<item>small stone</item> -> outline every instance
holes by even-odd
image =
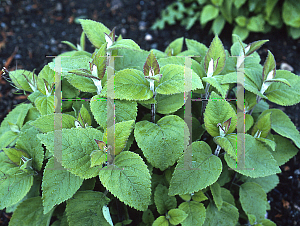
[[[151,34],[146,34],[145,39],[147,41],[151,41],[153,38]]]
[[[125,28],[121,28],[121,34],[124,35],[128,32],[127,31]]]
[[[139,30],[143,31],[146,30],[146,24],[148,24],[144,21],[140,21],[139,24]]]
[[[292,72],[293,71],[294,71],[293,67],[288,64],[283,62],[282,64],[281,62],[280,69],[283,70],[287,70]]]

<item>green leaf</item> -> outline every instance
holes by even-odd
[[[212,30],[214,35],[219,35],[222,31],[226,22],[223,16],[221,15],[219,15],[213,22],[211,29]]]
[[[34,103],[35,103],[36,108],[37,108],[41,115],[46,115],[55,113],[54,112],[54,107],[55,105],[54,100],[57,104],[57,98],[52,95],[50,96],[42,96],[37,98]]]
[[[37,74],[36,76],[33,72],[21,69],[10,72],[9,73],[9,77],[10,77],[12,82],[16,85],[17,88],[30,92],[34,92],[36,88],[36,86],[31,86],[34,85],[35,85],[35,81],[37,80]],[[32,85],[31,85],[27,82],[29,81]]]
[[[221,226],[236,225],[238,221],[239,215],[238,209],[233,205],[226,202],[224,202],[220,211],[217,208],[212,202],[210,202],[206,210],[206,217],[205,221],[203,225],[205,226],[216,225]]]
[[[271,176],[256,178],[252,178],[244,176],[240,179],[244,182],[253,182],[260,185],[263,189],[265,193],[267,193],[274,189],[278,184],[279,182],[279,177],[276,175],[269,175]]]
[[[0,168],[2,172],[0,174],[0,208],[3,209],[10,206],[15,204],[24,198],[24,196],[28,193],[30,189],[33,184],[33,175],[31,175],[25,172],[20,170],[19,167],[15,167],[15,166],[16,165],[7,163],[9,160],[7,156],[5,156],[4,152],[0,153],[0,158],[1,166]]]
[[[187,218],[183,221],[181,223],[182,226],[186,226],[195,225],[199,226],[203,225],[204,221],[205,221],[206,211],[204,206],[202,203],[194,202],[196,201],[192,201],[188,202],[184,202],[180,204],[178,208],[182,210],[187,214],[188,214]]]
[[[266,138],[269,133],[271,129],[271,112],[262,116],[261,114],[254,126],[252,130],[252,136],[253,136],[258,133],[259,136],[258,137]]]
[[[167,56],[175,56],[177,55],[182,51],[183,41],[184,38],[182,37],[180,38],[178,38],[173,41],[169,44],[165,50],[165,53],[169,55]]]
[[[159,217],[153,222],[152,226],[169,226],[169,222],[165,216],[161,216]]]
[[[69,225],[96,225],[111,226],[104,217],[102,209],[108,204],[109,200],[103,193],[96,191],[78,191],[71,199],[67,200],[66,211],[68,221]]]
[[[300,136],[299,132],[296,128],[295,126],[290,119],[284,112],[279,109],[269,109],[264,111],[262,116],[269,113],[270,112],[272,112],[271,117],[271,128],[276,132],[282,136],[288,138],[292,140],[299,149],[300,147]]]
[[[244,3],[245,5],[246,0],[234,0],[234,4],[237,9],[239,9]]]
[[[220,135],[219,129],[217,125],[219,123],[223,124],[224,122],[230,118],[232,118],[231,120],[231,124],[228,131],[227,130],[227,134],[232,133],[235,129],[237,121],[237,117],[235,111],[226,100],[221,98],[220,96],[213,92],[212,93],[209,100],[205,110],[204,117],[205,128],[210,135],[214,137]]]
[[[55,132],[49,132],[46,134],[39,134],[37,135],[40,140],[55,157],[61,161],[62,166],[72,173],[84,179],[95,177],[99,172],[99,168],[97,167],[90,168],[91,164],[90,155],[93,150],[98,150],[98,147],[94,139],[101,139],[103,135],[101,131],[93,128],[80,128],[62,129],[61,133]],[[55,143],[54,147],[54,141],[55,136],[57,140],[61,140],[61,144]]]
[[[286,163],[287,162],[298,153],[299,150],[287,139],[283,137],[276,135],[274,135],[274,138],[276,143],[276,147],[274,152],[271,152],[271,153],[277,162],[278,165],[280,166]]]
[[[102,23],[86,19],[79,19],[79,21],[81,24],[83,30],[86,35],[91,43],[97,48],[100,48],[102,44],[106,43],[105,38],[105,33],[108,34],[110,34],[110,30],[104,25]]]
[[[9,224],[12,225],[18,225],[29,226],[33,225],[40,226],[49,225],[51,218],[54,209],[46,214],[43,214],[43,211],[42,200],[40,196],[36,197],[30,198],[21,203],[14,212],[11,219],[10,220]]]
[[[207,22],[216,18],[219,14],[219,9],[216,7],[210,4],[204,6],[202,11],[201,14],[200,21],[202,25],[207,23]]]
[[[269,19],[274,9],[274,8],[276,5],[278,1],[279,0],[267,0],[266,3],[265,11],[266,15],[266,18]]]
[[[267,139],[263,138],[255,138],[266,145],[272,149],[272,151],[275,151],[276,143],[272,140]]]
[[[107,161],[107,157],[106,153],[102,150],[94,150],[91,154],[91,167],[98,166],[100,166]]]
[[[168,189],[167,187],[160,184],[159,183],[155,190],[154,195],[154,200],[157,210],[159,214],[164,214],[168,211],[177,207],[177,202],[175,197],[172,197],[168,195]]]
[[[246,28],[238,26],[235,26],[232,33],[238,35],[241,39],[242,41],[246,39],[247,38],[249,34],[249,30]]]
[[[257,16],[252,16],[251,19],[250,17],[247,25],[247,29],[250,31],[257,32],[262,32],[264,30],[264,26],[265,22],[264,18],[262,14],[258,14]]]
[[[272,82],[268,88],[265,92],[265,95],[270,101],[280,105],[287,106],[294,105],[300,102],[300,80],[299,76],[285,70],[276,70],[276,74],[275,79],[286,79],[291,86],[292,87],[290,87],[283,83],[279,82]]]
[[[192,195],[192,197],[193,201],[200,202],[204,201],[208,199],[205,195],[200,189],[199,191],[194,193],[194,195]]]
[[[198,58],[195,59],[199,62],[201,62],[204,57],[205,56],[208,49],[204,44],[200,43],[195,40],[189,39],[185,39],[185,40],[188,50],[192,50],[198,53],[196,54],[201,56],[201,58],[196,57]]]
[[[147,58],[147,59],[144,65],[143,70],[145,76],[152,76],[156,75],[160,73],[160,70],[159,65],[153,52],[154,51],[151,51]],[[153,73],[152,74],[151,69],[153,69]]]
[[[265,218],[266,208],[267,196],[265,192],[260,185],[257,184],[252,182],[246,182],[240,186],[239,194],[240,198],[241,205],[246,214],[249,216],[250,214],[255,216],[258,222]]]
[[[154,221],[154,216],[151,210],[149,209],[147,209],[147,210],[143,212],[142,218],[143,222],[147,224],[147,223],[152,224]]]
[[[297,2],[290,0],[285,0],[283,6],[282,17],[285,24],[290,26],[292,27],[299,28],[300,26],[300,15],[299,17],[300,6],[299,2]]]
[[[201,79],[205,82],[207,82],[211,85],[216,88],[219,93],[221,94],[224,99],[226,98],[226,94],[227,94],[229,88],[229,84],[221,84],[224,76],[220,75],[215,75],[217,76],[209,77],[204,77]]]
[[[82,105],[78,114],[77,120],[80,122],[82,126],[85,126],[86,122],[90,127],[92,120],[91,122],[91,117],[88,111],[85,107],[86,106]]]
[[[115,124],[114,128],[115,146],[114,155],[117,155],[121,153],[121,152],[125,147],[130,134],[134,126],[134,120],[129,120],[131,121],[126,121],[120,122]],[[107,142],[107,129],[106,129],[103,136],[103,140],[106,144]]]
[[[54,125],[56,118],[59,120],[59,124],[61,121],[61,128],[69,129],[73,127],[74,127],[74,123],[75,119],[73,116],[66,114],[56,113],[52,113],[54,114],[44,115],[38,118],[34,121],[30,123],[33,126],[37,128],[40,132],[45,133],[49,132],[54,131]]]
[[[37,87],[39,91],[45,95],[51,90],[52,85],[55,81],[55,72],[48,66],[50,65],[47,65],[43,67],[43,68],[40,72],[37,79]],[[46,90],[45,85],[47,88]],[[46,81],[46,85],[45,82],[44,81]]]
[[[245,27],[247,23],[247,18],[244,16],[239,16],[235,18],[235,20],[238,25],[238,26],[243,27]]]
[[[2,149],[6,155],[9,159],[10,160],[16,165],[20,166],[21,157],[23,156],[27,158],[29,158],[29,155],[25,152],[23,150],[19,150],[15,148],[4,148]]]
[[[267,79],[269,80],[274,78],[276,73],[276,62],[274,57],[272,53],[268,50],[268,54],[263,67],[263,81],[267,80]]]
[[[122,39],[120,40],[115,42],[106,50],[113,51],[111,50],[122,49],[131,49],[140,50],[140,49],[139,45],[132,40],[130,39]]]
[[[168,211],[168,215],[170,218],[169,220],[170,224],[177,225],[182,222],[187,218],[188,214],[185,213],[185,211],[178,209],[172,209]]]
[[[106,52],[107,42],[100,47],[100,48],[95,50],[92,57],[93,59],[92,64],[95,64],[97,67],[97,74],[98,78],[102,79],[105,73],[106,69],[107,57]]]
[[[222,164],[220,159],[212,154],[212,152],[208,144],[202,141],[198,141],[191,144],[187,150],[192,149],[192,161],[188,163],[185,161],[185,157],[183,154],[179,159],[171,180],[169,190],[169,195],[174,195],[178,194],[180,195],[193,192],[198,191],[212,184],[217,180],[221,173],[222,169]],[[196,179],[201,177],[201,180]]]
[[[115,105],[115,123],[118,123],[123,121],[136,120],[137,114],[137,104],[135,101],[119,100],[115,99],[114,101]],[[100,95],[95,95],[91,100],[91,110],[93,114],[95,119],[101,127],[106,128],[107,126],[107,101],[105,98],[101,98]]]
[[[39,134],[38,130],[36,128],[32,127],[22,132],[21,132],[16,144],[16,148],[24,151],[27,152],[32,159],[33,167],[35,170],[40,171],[42,167],[44,158],[44,149],[41,144],[39,139],[37,138],[37,134]]]
[[[42,196],[44,209],[43,213],[45,214],[49,212],[54,206],[59,204],[67,200],[73,196],[80,187],[83,181],[81,178],[71,173],[65,169],[60,167],[55,166],[56,159],[52,156],[48,161],[45,168],[43,175],[42,190]],[[60,166],[60,163],[56,162]]]
[[[209,64],[211,60],[212,58],[213,60],[213,74],[212,76],[218,75],[223,69],[225,65],[226,59],[226,55],[224,47],[221,41],[217,35],[216,35],[211,43],[209,48],[205,56],[204,62],[205,70],[207,73],[208,71]]]
[[[100,170],[99,175],[100,180],[104,187],[108,190],[121,201],[130,206],[138,210],[143,211],[147,209],[150,202],[151,188],[151,177],[148,169],[142,158],[137,154],[129,151],[125,151],[116,156],[114,164]]]
[[[173,165],[182,154],[186,146],[184,143],[184,135],[185,131],[189,134],[187,126],[183,119],[178,116],[173,115],[169,115],[162,118],[155,124],[148,121],[141,121],[136,124],[134,132],[134,135],[139,148],[141,148],[146,158],[154,167],[158,168],[162,171]]]
[[[232,22],[232,6],[233,0],[225,0],[223,3],[223,5],[224,6],[220,7],[220,11],[223,17],[231,24]]]
[[[121,56],[119,57],[115,57],[115,71],[121,71],[121,70],[130,68],[133,69],[137,69],[141,71],[143,70],[143,67],[146,60],[149,54],[149,52],[143,50],[139,51],[131,49],[119,49],[118,52],[118,56]]]
[[[236,167],[236,158],[229,157],[231,156],[225,153],[225,159],[229,167],[241,174],[254,178],[267,176],[281,172],[280,168],[278,167],[277,163],[265,145],[260,142],[250,135],[245,133],[245,152],[241,154],[244,150],[239,151],[241,156],[237,156],[240,163],[242,162],[243,155],[245,156],[244,165],[240,164]]]
[[[210,189],[213,197],[214,202],[220,212],[223,202],[223,200],[221,194],[221,188],[219,184],[218,183],[218,182],[213,183],[215,184],[210,185]]]
[[[142,71],[134,69],[124,69],[124,70],[117,72],[114,77],[114,89],[115,99],[126,100],[147,100],[153,97],[153,93],[150,89],[150,85],[148,81],[144,78],[144,75]],[[106,96],[107,94],[107,84],[109,83],[107,80],[107,82],[101,93],[101,96]]]
[[[250,48],[250,49],[247,51],[246,56],[252,55],[251,54],[257,50],[265,43],[269,41],[270,40],[258,40],[260,41],[256,41],[249,44]]]
[[[161,70],[162,77],[156,88],[156,92],[160,94],[164,94],[169,95],[174,94],[181,93],[185,92],[185,88],[184,84],[185,78],[185,67],[180,65],[170,64],[169,64],[162,67]],[[199,89],[203,89],[203,86],[201,81],[198,75],[193,71],[191,71],[192,76],[191,81],[191,90]]]
[[[243,112],[238,112],[237,115],[238,121],[241,120],[242,120],[245,122],[241,125],[237,125],[237,130],[239,131],[244,130],[244,126],[245,128],[245,132],[246,132],[253,126],[254,120],[252,116],[248,114],[244,114]],[[241,126],[242,128],[239,127]]]

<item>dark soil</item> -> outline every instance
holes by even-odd
[[[101,22],[111,29],[116,25],[116,34],[122,34],[123,38],[130,38],[139,44],[142,49],[150,50],[152,47],[163,51],[172,40],[182,36],[199,41],[208,46],[214,37],[205,30],[201,30],[200,25],[196,25],[188,31],[178,25],[168,26],[162,31],[149,30],[156,18],[160,16],[160,11],[169,4],[171,0],[164,1],[114,0],[88,0],[84,1],[76,0],[51,0],[47,1],[37,0],[28,0],[20,1],[0,1],[0,67],[5,66],[9,71],[22,68],[31,71],[35,70],[37,75],[44,65],[51,61],[52,57],[71,49],[60,41],[67,40],[77,45],[82,31],[81,26],[76,23],[77,18],[87,18]],[[268,218],[282,226],[293,225],[300,225],[300,153],[282,167],[282,173],[279,174],[280,182],[276,188],[267,195],[271,205],[271,209],[268,213]],[[300,75],[300,40],[294,40],[288,37],[285,28],[266,34],[252,34],[244,43],[265,39],[270,40],[258,51],[264,62],[268,49],[273,53],[277,62],[278,70],[283,62],[287,63],[294,68],[294,73]],[[0,79],[0,123],[7,113],[13,109],[16,104],[23,102],[27,97],[23,94],[14,94],[15,90],[4,79]],[[281,107],[300,130],[299,105],[288,107]],[[220,37],[227,50],[231,45],[231,36],[232,28],[227,24]],[[0,211],[0,224],[7,225],[10,214]],[[146,35],[151,35],[151,40],[145,40]],[[88,50],[92,50],[90,42]],[[275,104],[270,107],[280,107]]]

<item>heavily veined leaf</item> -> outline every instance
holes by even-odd
[[[280,166],[286,163],[287,162],[294,156],[298,153],[299,149],[294,146],[289,140],[281,136],[275,135],[274,134],[274,139],[276,143],[276,147],[274,152],[271,152],[271,153],[279,166]]]
[[[175,56],[179,54],[181,52],[183,44],[183,40],[184,38],[182,37],[180,38],[178,38],[171,42],[165,50],[165,53],[169,56]]]
[[[240,198],[241,205],[243,209],[248,216],[253,214],[256,218],[257,222],[259,222],[263,219],[265,218],[266,208],[267,196],[265,192],[261,186],[255,183],[251,182],[246,182],[240,186],[239,194]]]
[[[37,128],[40,132],[45,133],[49,132],[54,131],[54,121],[55,123],[57,118],[59,124],[60,123],[61,123],[61,127],[60,128],[70,129],[70,128],[74,127],[74,123],[75,119],[73,116],[66,114],[56,113],[52,113],[54,114],[44,115],[38,118],[34,121],[30,123],[33,126]]]
[[[186,158],[183,154],[179,159],[171,180],[169,190],[169,195],[180,195],[193,192],[198,191],[216,182],[221,173],[222,169],[222,165],[221,161],[217,156],[213,155],[211,149],[208,144],[202,141],[192,142],[192,145],[188,146],[188,150],[192,148],[192,157],[191,162],[187,162]],[[202,180],[198,180],[199,177]]]
[[[18,225],[29,226],[33,225],[40,226],[49,225],[51,218],[54,209],[53,209],[49,212],[47,214],[43,214],[43,209],[42,200],[40,196],[39,196],[27,199],[18,205],[17,209],[15,210],[11,219],[10,220],[9,224],[12,225]]]
[[[218,182],[213,183],[215,184],[210,185],[210,189],[213,197],[214,202],[217,207],[217,208],[220,212],[223,202],[223,200],[221,194],[221,188],[219,184],[218,183]]]
[[[180,65],[170,64],[161,67],[161,71],[162,77],[159,83],[155,82],[156,86],[156,92],[160,94],[164,94],[169,95],[171,94],[182,93],[189,90],[185,90],[185,67]],[[203,89],[203,86],[201,81],[198,75],[193,71],[191,71],[192,76],[191,81],[191,90],[199,89]]]
[[[115,146],[114,155],[117,155],[121,153],[121,152],[125,147],[130,134],[134,126],[134,120],[129,120],[131,121],[125,121],[117,123],[114,126],[114,132],[113,136],[115,137]],[[108,130],[106,129],[103,136],[103,140],[106,144],[107,142],[107,132]]]
[[[205,56],[204,63],[205,71],[207,72],[208,70],[210,60],[213,59],[213,74],[212,76],[218,75],[223,69],[225,65],[226,59],[226,55],[224,47],[221,41],[217,35],[216,35],[212,42],[211,43],[209,48]]]
[[[150,89],[150,85],[148,81],[146,80],[142,71],[134,69],[123,69],[125,70],[118,71],[114,76],[114,97],[115,99],[126,100],[147,100],[153,97],[153,93]],[[110,82],[107,82],[101,93],[102,98],[103,97],[107,96],[107,84]]]
[[[300,134],[298,130],[297,130],[295,126],[290,119],[282,110],[278,109],[268,109],[263,112],[261,116],[262,117],[266,114],[272,112],[271,117],[271,128],[276,132],[282,136],[288,138],[292,140],[299,149],[300,147]]]
[[[278,166],[276,161],[268,150],[268,149],[264,144],[257,140],[249,134],[245,134],[245,150],[237,150],[238,156],[234,158],[227,154],[225,154],[225,159],[229,167],[241,174],[254,178],[267,176],[282,172]],[[236,159],[238,159],[238,167],[236,164]],[[243,155],[245,157],[243,160]]]
[[[115,112],[113,113],[115,118],[115,123],[118,123],[124,121],[135,120],[137,115],[137,104],[135,101],[119,100],[115,99],[114,101],[115,107]],[[107,102],[106,98],[101,98],[100,95],[95,95],[91,100],[91,110],[93,114],[95,119],[102,128],[106,128],[107,126]]]
[[[138,145],[142,150],[146,158],[154,167],[158,168],[163,171],[174,164],[181,155],[182,155],[185,148],[184,142],[185,136],[185,132],[187,132],[187,139],[189,138],[189,134],[187,126],[183,119],[178,116],[173,115],[169,115],[162,118],[155,124],[148,121],[141,121],[137,123],[135,127],[134,134],[136,141]]]
[[[91,164],[90,155],[93,150],[97,150],[98,147],[94,139],[100,139],[103,137],[103,133],[97,129],[91,128],[83,128],[79,127],[79,128],[64,129],[60,132],[49,132],[46,134],[39,134],[37,135],[40,140],[55,157],[59,160],[61,159],[61,165],[65,168],[70,172],[84,179],[95,177],[99,172],[99,168],[95,167],[91,168]],[[54,143],[54,139],[59,141],[62,143]]]
[[[177,225],[183,221],[187,218],[188,214],[185,213],[185,211],[178,209],[172,209],[168,211],[169,220],[170,224]]]
[[[106,42],[105,37],[105,33],[110,35],[110,31],[106,26],[99,22],[94,21],[87,19],[79,19],[80,22],[83,30],[86,35],[90,41],[96,48],[100,48],[102,44],[103,44]]]
[[[219,123],[223,124],[224,122],[230,118],[232,118],[231,120],[231,124],[228,131],[227,130],[227,134],[232,133],[235,129],[237,121],[237,117],[235,111],[231,106],[226,100],[222,98],[214,92],[212,92],[204,113],[204,119],[205,127],[207,131],[211,136],[215,137],[220,135],[219,129],[217,125]]]
[[[37,79],[37,87],[39,91],[45,95],[51,90],[52,86],[52,85],[55,81],[55,72],[48,66],[50,65],[47,65],[43,67],[43,68],[40,72]]]
[[[7,207],[11,206],[23,199],[23,198],[28,192],[33,184],[33,175],[27,173],[23,171],[18,167],[13,164],[8,163],[9,161],[8,157],[6,156],[4,152],[0,152],[0,164],[1,162],[0,168],[1,172],[0,173],[0,208],[3,209]]]
[[[294,105],[300,102],[300,80],[299,76],[285,70],[276,70],[276,74],[275,79],[286,79],[291,86],[291,87],[283,83],[279,82],[272,82],[268,88],[265,92],[265,95],[268,99],[270,101],[280,105],[287,106]]]
[[[151,177],[147,166],[143,160],[138,154],[128,151],[124,151],[115,157],[114,165],[110,165],[100,170],[99,175],[100,180],[103,185],[107,189],[115,196],[121,201],[130,206],[138,210],[143,211],[147,210],[149,203],[150,205],[151,187]]]
[[[252,130],[252,136],[255,136],[256,133],[258,137],[266,138],[269,133],[271,129],[271,111],[270,113],[262,115],[261,114],[254,126]]]
[[[263,189],[265,193],[267,193],[274,189],[277,185],[279,182],[279,178],[276,174],[265,177],[255,178],[245,177],[247,176],[242,176],[241,180],[244,182],[253,182],[260,185]]]
[[[46,115],[55,113],[54,112],[54,107],[57,103],[57,97],[56,97],[52,95],[50,96],[41,96],[37,98],[36,97],[35,103],[34,101],[36,107],[40,113],[42,115]]]
[[[43,213],[45,214],[49,212],[54,206],[59,204],[72,197],[80,187],[83,181],[80,177],[75,175],[71,173],[65,169],[60,167],[55,167],[55,163],[56,159],[52,156],[48,161],[45,168],[43,175],[42,190],[42,197],[44,209]],[[57,162],[58,166],[60,164]]]
[[[67,200],[66,211],[68,223],[70,225],[96,225],[111,226],[104,217],[103,213],[102,208],[109,203],[109,199],[103,193],[96,191],[78,191],[71,199]]]
[[[238,209],[235,206],[224,201],[221,210],[219,211],[212,201],[210,202],[206,210],[206,217],[205,221],[203,225],[206,226],[216,225],[221,226],[236,225],[238,221],[239,215]]]
[[[182,210],[187,214],[188,214],[187,218],[183,221],[181,223],[182,226],[188,226],[193,225],[202,226],[205,220],[206,212],[204,205],[195,201],[192,201],[188,202],[184,202],[180,204],[178,208]]]
[[[34,72],[28,71],[26,70],[20,69],[18,70],[17,70],[9,72],[9,76],[11,80],[17,88],[30,92],[34,92],[36,88],[36,85],[37,75],[34,74]]]
[[[35,136],[39,133],[37,129],[33,127],[32,127],[22,132],[21,132],[16,144],[16,149],[19,149],[25,151],[32,159],[33,168],[38,171],[40,171],[42,167],[44,158],[44,149],[41,144],[39,139]]]
[[[169,196],[168,193],[168,189],[167,187],[162,185],[163,184],[158,184],[158,185],[155,190],[154,195],[154,199],[155,205],[159,214],[166,214],[168,211],[177,207],[177,202],[175,197],[173,196]]]
[[[16,165],[20,166],[21,164],[21,157],[23,156],[27,158],[30,158],[28,154],[25,151],[14,148],[4,148],[2,149],[6,155],[9,159],[10,160]]]
[[[145,76],[152,76],[156,75],[160,73],[160,70],[159,65],[153,52],[154,51],[151,51],[147,58],[147,59],[144,65],[143,70]],[[153,72],[150,71],[153,70]]]
[[[196,52],[198,54],[196,55],[201,57],[197,57],[195,59],[200,63],[205,56],[208,49],[204,44],[200,43],[195,40],[189,39],[186,38],[185,40],[188,50],[192,50]]]

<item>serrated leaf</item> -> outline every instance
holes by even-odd
[[[10,160],[15,164],[19,166],[20,166],[21,157],[23,156],[27,158],[29,158],[29,155],[25,152],[22,150],[21,150],[14,148],[4,148],[2,149],[6,155],[9,159]]]
[[[102,79],[105,73],[106,69],[106,65],[107,59],[106,50],[107,44],[105,43],[98,49],[96,49],[92,56],[93,58],[92,64],[95,64],[97,67],[97,72],[98,78]]]
[[[147,58],[147,59],[144,65],[143,70],[145,76],[152,76],[156,75],[160,73],[160,70],[159,65],[154,54],[153,55],[153,51],[151,51]],[[150,74],[151,69],[153,69],[153,75]]]
[[[241,156],[233,158],[229,156],[231,155],[225,154],[225,159],[229,167],[238,172],[244,175],[254,178],[267,176],[281,172],[280,168],[278,167],[277,163],[265,145],[260,142],[250,135],[245,134],[245,153],[240,153],[244,151],[242,150],[239,151]],[[243,155],[245,156],[244,165],[240,165],[236,166],[236,158],[238,158],[238,162],[242,162]]]
[[[204,77],[201,79],[205,82],[207,82],[211,85],[216,88],[218,92],[222,95],[223,98],[226,98],[226,95],[229,88],[229,84],[221,84],[223,79],[223,76],[219,75],[221,76],[215,75],[217,76],[209,77]]]
[[[268,50],[268,54],[263,67],[263,81],[267,80],[272,79],[275,77],[276,73],[276,64],[275,59],[272,53]],[[270,77],[269,74],[269,73],[271,73]]]
[[[46,134],[38,134],[37,136],[41,141],[47,148],[56,158],[61,159],[61,165],[65,168],[70,172],[84,179],[95,177],[99,172],[99,168],[97,167],[90,168],[91,164],[90,155],[93,150],[97,150],[98,147],[94,139],[101,139],[103,135],[101,131],[93,128],[83,128],[79,127],[79,128],[66,129],[62,129],[61,133],[55,132],[49,132]],[[55,143],[55,147],[53,142],[55,138],[61,140],[61,144]]]
[[[105,38],[105,34],[103,33],[109,34],[110,32],[110,30],[104,25],[102,23],[86,19],[79,19],[79,21],[81,24],[83,30],[86,35],[90,41],[96,48],[100,48],[102,44],[106,43]]]
[[[272,82],[268,88],[265,92],[265,95],[268,99],[270,101],[280,105],[287,106],[294,105],[300,102],[300,80],[299,76],[285,70],[276,70],[276,74],[275,79],[286,79],[291,86],[290,88],[287,84],[286,84],[279,82]]]
[[[115,124],[114,128],[115,146],[114,155],[117,155],[121,153],[121,152],[125,147],[130,134],[134,126],[134,120],[129,120],[131,121],[126,121],[120,122]],[[106,144],[107,142],[107,132],[108,130],[106,129],[103,136],[103,140]]]
[[[91,154],[91,167],[98,166],[100,166],[107,161],[107,157],[106,153],[102,150],[94,150]]]
[[[217,208],[220,212],[223,202],[223,200],[221,194],[221,189],[220,185],[216,182],[214,184],[210,185],[210,189],[213,197],[214,202],[217,207]]]
[[[140,50],[140,49],[139,45],[132,40],[130,39],[122,39],[120,40],[115,42],[106,50],[113,51],[111,50],[122,49],[129,49]]]
[[[188,132],[187,126],[183,119],[182,120],[179,116],[172,115],[161,118],[156,124],[147,121],[141,121],[136,124],[134,132],[134,135],[138,145],[142,150],[146,158],[153,166],[162,170],[162,171],[173,165],[182,154],[186,146],[184,144],[184,134],[186,130]],[[180,137],[179,134],[183,134]]]
[[[46,214],[43,214],[43,211],[42,200],[40,196],[36,197],[30,198],[20,203],[20,204],[14,212],[12,217],[10,220],[9,224],[12,225],[18,225],[29,226],[33,225],[40,226],[49,225],[51,218],[54,209]]]
[[[256,138],[256,139],[265,144],[273,150],[271,151],[275,151],[276,143],[272,140],[267,139],[263,138]]]
[[[184,38],[182,37],[180,38],[178,38],[171,42],[165,50],[165,53],[169,56],[175,56],[179,54],[181,52],[183,44],[183,40]]]
[[[223,69],[225,65],[226,59],[226,55],[224,47],[221,41],[217,35],[216,35],[212,42],[211,43],[209,48],[205,56],[204,63],[205,70],[207,73],[208,69],[210,60],[213,59],[214,64],[213,67],[213,74],[212,76],[218,75]]]
[[[61,128],[69,129],[73,127],[74,127],[74,123],[75,119],[73,116],[66,114],[56,113],[52,113],[54,114],[44,115],[38,118],[34,121],[30,123],[33,126],[37,128],[40,132],[45,133],[49,132],[54,131],[54,123],[57,117],[58,120],[59,118],[59,123],[61,120]]]
[[[200,43],[195,40],[189,39],[185,39],[186,44],[189,51],[190,50],[194,51],[198,54],[196,55],[200,55],[200,59],[199,57],[194,58],[200,63],[205,56],[208,49],[204,44]]]
[[[165,216],[161,216],[159,217],[153,222],[152,226],[169,226],[169,222]]]
[[[252,130],[252,136],[253,136],[257,133],[261,135],[258,137],[266,138],[269,133],[271,129],[271,111],[270,113],[262,115],[261,114],[254,126]]]
[[[168,189],[167,187],[162,185],[163,184],[158,184],[158,185],[155,190],[154,195],[154,200],[157,210],[159,214],[164,214],[168,211],[177,207],[177,203],[176,198],[168,195]]]
[[[45,168],[43,175],[42,192],[43,205],[44,209],[43,213],[46,214],[55,206],[67,200],[73,196],[80,187],[83,181],[80,177],[75,175],[64,169],[59,168],[61,167],[55,168],[55,160],[52,156],[48,161]]]
[[[118,123],[124,121],[135,120],[137,115],[137,104],[135,101],[119,100],[115,99],[114,101],[115,105],[115,123]],[[98,94],[91,99],[91,110],[93,114],[95,119],[101,127],[106,128],[107,126],[107,103],[105,98],[101,98]]]
[[[198,192],[194,192],[192,196],[193,201],[200,202],[204,201],[208,199],[205,195],[200,189]]]
[[[236,225],[238,221],[239,215],[238,209],[233,205],[226,202],[224,202],[220,211],[218,211],[217,207],[211,202],[210,202],[206,210],[206,217],[205,221],[203,225],[205,226],[216,225],[221,226]]]
[[[250,49],[247,51],[246,56],[249,56],[250,55],[257,50],[265,43],[269,41],[270,40],[258,40],[260,41],[256,41],[249,44],[250,45]]]
[[[111,226],[105,219],[103,214],[102,207],[108,204],[109,200],[103,193],[96,191],[80,191],[75,194],[73,198],[67,200],[66,212],[69,225],[96,225]]]
[[[239,192],[241,205],[243,209],[247,215],[251,215],[250,214],[255,216],[258,222],[265,218],[266,208],[267,196],[261,186],[255,183],[251,182],[246,182],[240,186],[240,188]]]
[[[294,156],[298,153],[299,149],[298,149],[287,139],[281,136],[275,135],[274,134],[274,139],[276,143],[276,147],[274,152],[271,152],[271,153],[279,166],[280,166],[286,163],[287,162]]]
[[[38,130],[36,128],[32,127],[22,132],[21,132],[16,144],[16,148],[24,151],[27,152],[32,160],[33,168],[37,170],[38,171],[40,171],[42,167],[44,158],[44,149],[41,144],[39,139],[37,138],[37,134],[39,134]]]
[[[156,88],[156,92],[160,94],[164,94],[168,95],[172,94],[181,93],[185,92],[185,85],[184,87],[185,81],[185,67],[180,65],[170,64],[161,67],[161,71],[162,77]],[[202,83],[198,75],[193,71],[191,71],[192,75],[191,82],[191,90],[200,89],[204,88],[203,87]]]
[[[52,95],[50,96],[41,96],[37,98],[36,97],[35,103],[34,101],[36,107],[40,113],[42,115],[46,115],[55,113],[54,112],[55,101],[57,104],[57,98]]]
[[[188,146],[188,150],[192,148],[192,162],[188,164],[184,162],[184,155],[179,159],[171,180],[169,190],[169,195],[183,194],[195,192],[207,187],[212,184],[217,180],[221,173],[222,169],[222,164],[220,159],[212,154],[212,152],[208,144],[202,141],[192,142],[192,145]],[[201,178],[201,180],[197,180],[196,178]]]
[[[148,81],[144,78],[144,74],[140,70],[132,69],[125,69],[120,71],[119,71],[115,74],[114,79],[114,89],[115,99],[126,100],[147,100],[153,97],[153,93],[150,89],[150,86]],[[107,94],[107,85],[105,85],[101,93],[101,96],[106,96]]]
[[[187,214],[188,214],[187,218],[183,221],[181,223],[182,226],[188,226],[193,225],[202,226],[205,220],[206,212],[204,205],[202,203],[194,202],[196,201],[192,201],[188,202],[184,202],[180,204],[178,208],[182,210]]]
[[[168,216],[170,217],[169,220],[170,224],[177,225],[183,221],[187,218],[188,214],[185,213],[185,211],[178,209],[172,209],[168,211]]]
[[[269,175],[271,176],[256,178],[252,178],[244,176],[243,176],[241,180],[244,182],[253,182],[260,185],[263,189],[265,193],[267,193],[274,189],[278,184],[279,182],[279,177],[276,175]]]
[[[37,79],[37,74],[36,76],[33,72],[21,69],[18,70],[17,70],[9,72],[9,76],[14,84],[20,89],[23,90],[30,92],[34,92],[36,90],[32,90],[37,87],[34,87],[30,86],[27,80],[27,79],[33,84],[35,83],[32,81],[36,81]],[[24,78],[27,77],[27,78],[28,79]]]
[[[121,201],[130,206],[138,210],[143,211],[147,209],[150,202],[151,188],[151,177],[148,169],[146,165],[142,159],[138,154],[128,151],[124,151],[115,157],[114,164],[100,170],[99,175],[100,180],[103,185],[107,189],[115,196]]]
[[[86,122],[89,125],[91,125],[92,119],[91,121],[91,117],[88,111],[85,107],[86,106],[82,105],[78,114],[77,120],[81,123],[81,125],[85,126]]]
[[[45,65],[41,71],[40,72],[37,78],[37,87],[39,91],[45,95],[51,90],[52,85],[55,81],[55,72],[48,66],[50,65]],[[47,84],[45,84],[44,80],[45,82],[46,80]],[[45,85],[47,88],[46,90]]]
[[[232,118],[231,120],[231,124],[228,131],[227,130],[227,134],[232,133],[235,129],[237,121],[237,117],[235,111],[228,102],[224,99],[223,99],[218,95],[214,92],[212,92],[212,93],[209,100],[205,110],[204,117],[205,128],[210,135],[214,137],[220,135],[219,129],[217,125],[219,123],[223,124],[224,122],[230,118]]]

